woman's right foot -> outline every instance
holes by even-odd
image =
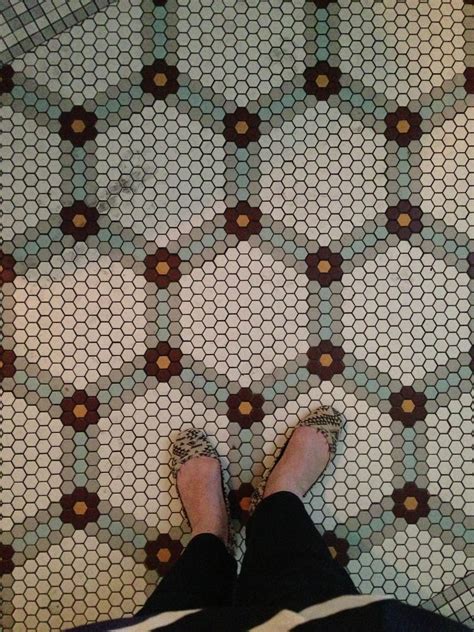
[[[281,491],[289,491],[302,498],[325,470],[330,458],[329,444],[324,434],[314,426],[300,426],[295,428],[289,441],[280,459],[276,464],[268,477],[263,495],[264,498]]]

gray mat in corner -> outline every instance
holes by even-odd
[[[474,572],[464,578],[458,581],[452,586],[448,587],[443,591],[430,599],[420,604],[423,607],[428,610],[437,612],[442,615],[461,622],[474,629]]]
[[[29,51],[36,46],[55,36],[108,6],[117,2],[117,0],[0,0],[0,65],[5,64]]]

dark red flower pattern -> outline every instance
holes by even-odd
[[[347,566],[349,559],[347,552],[349,548],[349,543],[344,539],[338,538],[334,532],[330,531],[326,531],[323,535],[323,539],[326,544],[333,559],[343,566]]]
[[[306,258],[307,270],[307,275],[309,279],[318,281],[321,286],[329,286],[333,281],[341,279],[343,274],[341,266],[343,259],[340,253],[333,252],[327,247],[321,247],[316,253],[308,254]]]
[[[15,552],[12,546],[4,544],[0,544],[0,576],[12,573],[14,569],[14,565],[13,558]]]
[[[400,200],[396,206],[389,207],[386,212],[387,220],[386,226],[389,233],[395,234],[401,239],[407,240],[415,233],[420,233],[423,227],[421,220],[422,214],[421,208],[417,206],[412,206],[409,200]]]
[[[83,201],[75,201],[71,207],[63,207],[60,213],[62,220],[61,229],[64,234],[72,235],[78,241],[85,241],[88,236],[97,234],[99,230],[98,220],[99,214],[96,208],[87,206]]]
[[[14,364],[16,359],[16,355],[13,350],[8,350],[0,346],[0,381],[6,378],[13,377],[16,371],[16,368]]]
[[[14,281],[16,275],[14,269],[15,263],[16,263],[12,255],[6,254],[0,248],[0,287],[5,283]]]
[[[264,403],[263,395],[254,393],[250,388],[241,388],[238,393],[229,395],[227,400],[228,410],[227,415],[230,421],[236,422],[243,428],[250,428],[253,423],[262,421],[264,417],[264,413],[262,408]]]
[[[145,372],[149,375],[156,376],[159,381],[166,382],[170,380],[172,376],[179,375],[182,370],[181,360],[183,355],[179,348],[172,348],[168,342],[160,342],[156,348],[147,350],[145,354],[146,363],[145,368]]]
[[[344,354],[343,348],[335,345],[328,340],[322,340],[319,345],[310,348],[307,352],[308,359],[307,368],[310,373],[318,375],[321,380],[330,380],[334,375],[342,373],[345,367],[343,360]]]
[[[239,240],[248,240],[252,234],[258,234],[262,227],[260,221],[262,214],[259,208],[250,206],[247,202],[241,201],[233,208],[227,208],[224,214],[226,220],[225,229],[228,234],[233,234],[237,236]]]
[[[467,272],[470,278],[474,278],[474,252],[470,252],[472,253],[469,253],[467,258],[468,266]]]
[[[237,490],[231,490],[228,495],[231,517],[238,520],[245,525],[249,518],[249,509],[251,497],[254,491],[254,487],[249,483],[242,483]]]
[[[469,365],[472,372],[473,371],[474,373],[474,345],[472,345],[469,352],[470,357],[470,361]]]
[[[13,77],[14,71],[11,65],[5,64],[0,69],[0,95],[11,92],[14,86]]]
[[[388,140],[395,140],[401,146],[407,147],[412,140],[416,140],[420,139],[422,135],[422,131],[421,127],[422,119],[421,115],[417,112],[412,112],[406,107],[399,107],[395,112],[391,112],[386,115],[385,120],[386,126],[385,135]]]
[[[150,65],[144,66],[141,71],[142,77],[141,87],[145,93],[151,93],[157,99],[165,99],[169,94],[173,94],[177,92],[179,88],[178,78],[179,74],[177,67],[169,65],[164,59],[157,59]]]
[[[419,518],[428,516],[430,509],[428,503],[430,495],[426,489],[421,489],[413,482],[407,482],[403,488],[394,490],[392,494],[392,498],[394,502],[393,512],[396,517],[405,518],[406,522],[410,524],[415,524]]]
[[[148,569],[157,570],[160,575],[166,575],[176,561],[180,557],[183,547],[180,541],[172,538],[167,534],[160,534],[157,539],[146,543],[145,548],[146,556],[145,565]]]
[[[325,8],[330,4],[333,2],[337,1],[335,0],[309,0],[311,1],[315,4],[317,8]]]
[[[227,141],[234,142],[237,146],[242,148],[248,146],[250,142],[257,141],[261,136],[259,127],[261,123],[260,117],[256,114],[250,113],[245,107],[238,107],[233,113],[229,113],[224,116],[224,136]]]
[[[342,74],[339,68],[331,66],[325,61],[321,61],[314,66],[306,69],[304,72],[305,84],[304,86],[306,93],[315,95],[319,100],[327,100],[331,95],[338,94],[341,88],[340,81]]]
[[[98,508],[99,502],[99,498],[97,494],[93,492],[89,492],[85,487],[78,487],[70,494],[64,494],[60,501],[61,506],[63,510],[60,516],[63,522],[72,524],[77,529],[83,529],[89,522],[96,522],[100,515]]]
[[[474,67],[467,67],[464,71],[465,82],[464,86],[467,93],[474,93]]]
[[[391,394],[389,398],[391,406],[390,414],[392,419],[401,421],[407,427],[412,427],[416,421],[425,419],[427,412],[425,406],[427,401],[427,397],[423,393],[417,392],[410,386],[403,386],[400,392]]]
[[[100,404],[97,397],[88,395],[85,390],[78,390],[70,397],[66,397],[62,400],[61,405],[62,411],[61,416],[61,420],[65,426],[71,426],[78,432],[82,432],[90,425],[99,423],[99,415],[98,411]]]
[[[75,106],[68,112],[63,112],[58,119],[61,125],[59,132],[60,137],[65,140],[69,140],[75,146],[82,146],[88,141],[95,139],[98,133],[95,126],[98,120],[96,115],[92,112],[87,111],[81,106]]]
[[[155,283],[161,288],[166,288],[171,282],[180,280],[181,272],[179,268],[181,260],[177,254],[171,253],[165,248],[159,248],[155,254],[147,256],[144,261],[146,269],[144,275],[147,280]]]

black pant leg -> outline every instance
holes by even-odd
[[[274,605],[280,608],[301,608],[344,594],[359,594],[346,570],[333,559],[324,541],[307,513],[301,500],[295,495],[289,492],[278,492],[264,499],[248,522],[246,536],[247,548],[242,565],[241,573],[236,586],[235,602],[242,605]]]
[[[136,615],[152,615],[168,611],[210,607],[215,606],[230,605],[234,588],[237,570],[237,563],[227,550],[224,544],[217,536],[207,533],[195,536],[190,542],[180,558],[166,576],[162,580],[148,599],[143,607]]]

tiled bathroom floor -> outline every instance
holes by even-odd
[[[343,411],[346,420],[335,460],[308,500],[308,509],[334,553],[363,592],[384,592],[467,622],[472,616],[472,533],[471,400],[473,356],[469,335],[470,284],[474,275],[473,244],[474,81],[472,36],[474,5],[460,0],[396,1],[121,0],[0,67],[3,126],[3,241],[0,267],[4,304],[0,368],[3,391],[3,532],[0,554],[4,630],[46,631],[134,612],[187,544],[187,530],[169,468],[170,436],[193,423],[214,438],[226,468],[236,527],[244,526],[250,492],[297,419],[322,402]]]

